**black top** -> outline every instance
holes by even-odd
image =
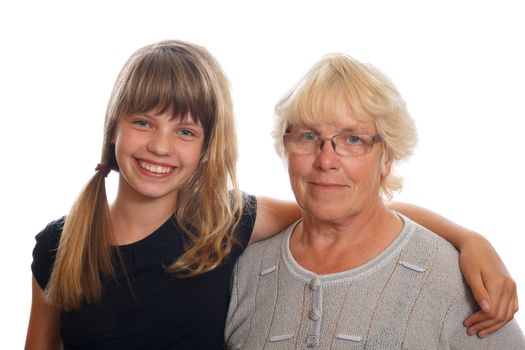
[[[97,304],[83,303],[78,310],[61,312],[61,336],[66,349],[222,349],[224,342],[224,328],[230,296],[230,282],[233,266],[249,241],[255,221],[256,209],[255,196],[245,196],[245,202],[243,216],[235,235],[243,246],[235,246],[232,252],[219,267],[210,272],[187,279],[178,279],[164,271],[164,267],[183,253],[183,234],[174,219],[170,219],[149,236],[137,242],[119,247],[120,252],[131,283],[132,288],[129,287],[119,264],[115,264],[117,272],[117,280],[104,281],[101,301]],[[36,245],[33,252],[32,272],[43,290],[48,282],[55,257],[56,250],[64,222],[64,218],[49,224],[45,229],[36,236]]]

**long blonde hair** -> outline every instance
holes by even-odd
[[[115,171],[119,171],[112,139],[118,122],[122,117],[137,113],[146,113],[154,110],[161,113],[171,111],[174,117],[192,115],[205,129],[205,138],[199,164],[194,174],[178,191],[175,216],[189,243],[184,252],[167,270],[183,278],[199,275],[217,267],[230,252],[236,240],[232,233],[238,225],[242,212],[242,198],[237,184],[236,173],[237,151],[235,125],[229,83],[218,63],[204,48],[183,41],[164,41],[141,48],[130,57],[119,74],[110,97],[105,118],[104,138],[101,161]],[[45,292],[47,301],[65,309],[77,309],[82,300],[91,303],[98,302],[102,293],[101,278],[115,276],[115,270],[112,262],[113,250],[119,251],[111,246],[111,221],[105,187],[104,174],[96,172],[78,197],[65,221],[51,277]]]

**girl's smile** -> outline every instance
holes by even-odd
[[[158,163],[150,161],[143,160],[141,159],[137,159],[137,163],[139,167],[139,169],[141,169],[145,175],[150,176],[157,176],[168,175],[168,174],[173,172],[176,168],[168,165],[162,165]]]
[[[191,115],[187,117],[173,117],[172,112],[168,111],[160,114],[149,113],[124,117],[118,122],[113,140],[115,144],[115,154],[120,171],[119,194],[127,198],[131,197],[125,194],[153,199],[169,197],[176,198],[177,191],[194,173],[199,163],[204,139],[204,131],[200,124],[194,121]]]

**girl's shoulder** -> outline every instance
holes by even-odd
[[[65,216],[63,217],[52,221],[41,231],[35,236],[36,243],[33,250],[33,260],[31,267],[34,276],[42,288],[44,290],[49,280],[49,279],[55,259],[57,250],[65,220]]]
[[[249,193],[242,192],[243,210],[243,217],[245,217],[254,221],[257,211],[257,199],[255,195],[247,194]]]
[[[242,247],[246,247],[251,237],[255,223],[257,212],[257,201],[255,196],[243,192],[242,195],[243,204],[243,208],[241,218],[239,224],[236,231],[236,235],[238,239],[240,239]]]
[[[44,240],[48,241],[59,240],[63,229],[66,218],[66,215],[60,218],[52,221],[45,226],[45,228],[36,235],[35,238],[38,242]]]

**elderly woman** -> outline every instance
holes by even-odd
[[[401,180],[392,173],[393,164],[410,156],[416,143],[416,129],[403,100],[390,80],[377,70],[344,55],[332,55],[320,61],[290,93],[279,102],[276,108],[277,120],[274,135],[278,151],[287,163],[292,189],[302,210],[302,219],[273,238],[251,245],[238,262],[235,271],[226,332],[227,347],[235,349],[297,349],[302,348],[337,349],[361,348],[372,349],[525,349],[525,339],[514,319],[498,332],[482,339],[468,335],[461,321],[476,309],[475,303],[461,276],[457,252],[450,244],[433,233],[386,207],[383,200],[401,187]]]

